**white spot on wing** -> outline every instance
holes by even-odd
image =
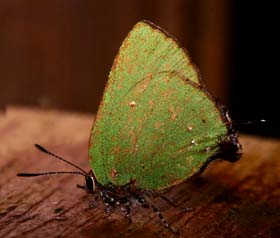
[[[193,145],[198,145],[194,139],[191,141],[192,146]]]
[[[187,127],[188,131],[190,131],[194,128],[191,126],[189,126]]]
[[[135,101],[131,101],[129,104],[130,107],[135,107],[136,106],[136,102]]]

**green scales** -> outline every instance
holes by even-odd
[[[90,138],[89,153],[91,172],[87,173],[75,165],[53,154],[40,146],[36,145],[40,150],[63,160],[79,169],[76,173],[86,177],[86,185],[80,187],[101,197],[109,214],[114,207],[123,206],[126,210],[125,215],[129,216],[129,206],[133,203],[145,204],[157,212],[166,227],[174,230],[162,217],[157,208],[149,202],[147,191],[157,191],[180,183],[200,172],[212,161],[219,158],[233,162],[239,159],[241,155],[241,147],[227,111],[210,95],[200,78],[199,72],[191,60],[188,54],[173,37],[157,26],[147,21],[142,21],[135,25],[122,44],[111,69],[108,82],[93,125]],[[33,176],[45,174],[54,174],[58,172],[48,172],[36,174],[18,174],[22,176]]]

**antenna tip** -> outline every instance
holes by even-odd
[[[32,177],[37,176],[40,174],[33,173],[35,174],[31,173],[18,173],[17,176],[24,177]]]
[[[34,144],[35,147],[39,150],[43,152],[47,153],[48,151],[40,145],[38,144]]]

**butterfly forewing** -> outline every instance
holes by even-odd
[[[109,78],[109,86],[120,88],[124,91],[128,90],[132,86],[140,80],[149,75],[164,71],[176,71],[181,73],[185,77],[195,82],[199,83],[199,75],[196,69],[186,51],[186,50],[179,46],[175,39],[151,23],[145,22],[138,22],[130,32],[122,44],[118,54],[115,59]]]

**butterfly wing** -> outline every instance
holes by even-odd
[[[222,119],[221,113],[215,103],[201,85],[199,81],[198,74],[184,50],[178,46],[176,42],[165,33],[148,23],[140,22],[131,31],[122,45],[113,65],[98,113],[91,132],[89,152],[91,167],[98,181],[104,185],[111,182],[117,185],[124,185],[135,179],[138,188],[149,189],[159,189],[168,187],[178,183],[193,175],[206,160],[210,156],[215,153],[219,138],[227,133],[227,128]]]
[[[92,131],[90,152],[91,164],[98,181],[104,184],[111,182],[117,185],[123,185],[135,179],[138,188],[159,189],[171,186],[180,182],[194,174],[210,156],[216,153],[215,149],[221,136],[227,134],[227,128],[223,121],[219,110],[207,93],[197,84],[184,78],[176,72],[162,72],[142,79],[127,92],[111,103],[103,103],[101,110]]]

